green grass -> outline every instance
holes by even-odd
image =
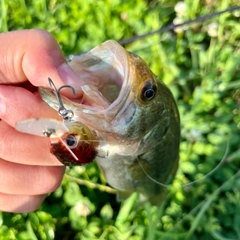
[[[240,116],[239,112],[240,100],[240,10],[207,20],[201,24],[193,24],[185,30],[178,33],[168,31],[125,45],[127,49],[140,55],[157,75],[171,88],[177,101],[181,116],[182,134],[180,153],[180,165],[178,173],[164,203],[158,207],[147,204],[136,208],[138,197],[135,193],[126,202],[118,203],[113,190],[107,186],[103,177],[95,163],[84,167],[76,167],[68,170],[60,188],[49,196],[38,211],[27,214],[0,213],[0,239],[76,239],[91,240],[95,239],[124,240],[187,239],[191,240],[212,239],[221,240],[240,239],[240,175],[239,171],[240,157]],[[78,0],[66,1],[60,0],[12,1],[0,0],[0,30],[3,31],[38,27],[48,30],[55,36],[66,56],[72,53],[88,51],[93,47],[108,39],[118,40],[155,30],[172,23],[176,15],[174,8],[177,1],[150,1],[122,1],[116,0],[110,1]],[[206,1],[192,0],[185,0],[187,8],[181,15],[182,21],[237,5],[238,0],[210,0]],[[225,154],[222,164],[210,175],[195,184],[182,187],[180,186],[202,178],[219,164]],[[217,31],[209,33],[208,29],[213,23],[218,25]]]

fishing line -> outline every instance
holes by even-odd
[[[215,12],[194,18],[195,19],[185,21],[185,22],[177,24],[171,24],[167,26],[161,27],[160,29],[156,30],[140,35],[136,35],[132,37],[116,41],[121,45],[122,45],[134,42],[138,40],[140,40],[149,36],[151,36],[158,33],[161,33],[176,29],[176,28],[180,27],[197,22],[202,22],[208,19],[210,19],[214,17],[219,16],[227,12],[232,12],[240,9],[240,6],[235,6],[231,7],[221,11]],[[84,54],[87,52],[83,51],[85,52],[80,52],[76,54],[71,54],[68,56],[66,58],[67,61],[71,61],[74,56]]]
[[[165,184],[160,182],[156,180],[147,173],[147,172],[142,165],[140,161],[137,156],[137,158],[138,162],[141,168],[148,178],[155,183],[163,187],[168,188],[175,189],[179,189],[187,187],[202,181],[216,171],[223,163],[226,159],[229,151],[229,144],[227,141],[227,144],[225,152],[223,157],[216,167],[205,175],[199,179],[193,181],[182,185],[177,187],[172,185],[173,184]]]
[[[212,201],[213,202],[211,198],[214,196],[217,196],[224,188],[230,182],[234,180],[240,176],[240,170],[239,170],[225,182],[213,192],[212,193],[210,196],[211,197],[206,198],[196,206],[189,212],[184,215],[171,229],[166,232],[166,234],[170,232],[172,232],[178,228],[189,216],[194,214],[195,213],[201,208],[203,204],[205,204],[210,201]],[[164,236],[164,235],[165,234],[161,235]]]
[[[118,41],[118,43],[122,45],[126,44],[142,39],[146,37],[151,36],[158,33],[162,33],[168,31],[173,30],[179,27],[180,27],[194,23],[198,22],[202,22],[213,17],[218,16],[227,12],[232,12],[236,10],[240,9],[240,6],[235,6],[231,7],[221,11],[215,12],[194,18],[195,19],[185,21],[185,22],[178,24],[171,24],[167,26],[161,27],[160,29],[153,31],[140,35],[136,35],[132,37]]]

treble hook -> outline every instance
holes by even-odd
[[[76,96],[75,90],[72,86],[68,85],[65,85],[61,86],[58,90],[56,87],[51,79],[52,78],[48,78],[49,84],[52,89],[54,92],[58,101],[59,105],[58,114],[62,117],[65,122],[67,122],[71,121],[71,120],[74,115],[73,111],[71,110],[66,109],[63,104],[61,95],[60,94],[61,89],[66,88],[70,88],[72,91],[75,98]]]

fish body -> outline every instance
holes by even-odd
[[[139,56],[127,51],[115,41],[110,40],[103,43],[84,55],[74,56],[69,63],[72,68],[79,77],[79,83],[76,82],[73,87],[77,91],[82,91],[80,99],[69,99],[62,96],[62,101],[66,109],[71,109],[74,114],[72,121],[80,122],[96,133],[97,137],[100,141],[105,142],[103,149],[107,154],[97,154],[96,160],[105,177],[106,180],[110,185],[118,190],[119,199],[124,199],[134,192],[140,193],[143,200],[148,200],[154,204],[161,202],[163,191],[161,184],[167,183],[170,176],[174,175],[178,166],[178,157],[180,137],[180,122],[178,110],[172,94],[166,85],[156,76],[152,72],[147,65]],[[43,100],[54,109],[58,110],[59,104],[52,89],[40,88],[39,91]]]

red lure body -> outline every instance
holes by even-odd
[[[91,163],[95,158],[97,154],[97,151],[94,145],[87,141],[83,141],[79,146],[71,149],[69,149],[69,146],[67,146],[65,141],[67,137],[68,133],[66,135],[60,138],[52,139],[50,139],[50,144],[51,144],[50,148],[50,152],[56,156],[60,162],[61,162],[65,165],[70,166],[75,165],[79,165]]]
[[[60,162],[61,162],[65,165],[69,166],[76,165],[80,165],[90,163],[94,160],[97,154],[97,148],[99,143],[97,139],[90,129],[81,123],[79,122],[72,122],[68,124],[69,132],[64,133],[63,135],[56,138],[49,138],[51,146],[50,147],[50,152],[56,156]]]

